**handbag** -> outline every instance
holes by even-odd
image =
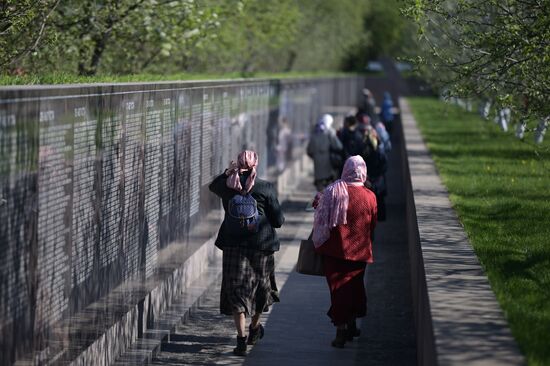
[[[336,135],[332,134],[326,134],[327,137],[329,141],[328,143],[329,145],[329,158],[330,164],[332,168],[339,171],[343,166],[345,161],[343,154],[343,152],[341,149],[339,150],[335,148],[333,141],[333,139],[338,140],[338,136],[337,138]]]
[[[296,266],[296,271],[299,273],[309,275],[324,276],[323,264],[323,260],[321,255],[316,252],[312,239],[312,234],[310,234],[309,238],[301,241],[298,258]]]
[[[344,159],[341,152],[334,150],[331,148],[329,152],[329,156],[331,167],[336,170],[340,170],[343,167],[344,163]]]

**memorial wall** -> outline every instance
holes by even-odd
[[[211,211],[220,209],[220,202],[207,190],[207,185],[243,149],[255,149],[260,157],[258,176],[275,182],[278,174],[302,154],[312,125],[328,106],[356,105],[364,80],[358,77],[322,79],[230,81],[182,83],[111,84],[0,88],[0,364],[7,365],[17,360],[46,351],[59,322],[69,322],[90,305],[126,281],[145,281],[158,272],[159,252],[169,245],[189,245],[192,236]],[[279,140],[283,117],[287,120],[292,139],[284,144]]]

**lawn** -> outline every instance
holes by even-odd
[[[504,133],[491,121],[484,121],[476,114],[434,99],[412,97],[409,101],[415,117],[442,179],[450,194],[450,199],[489,278],[492,287],[509,323],[513,334],[530,365],[550,365],[550,131],[542,145],[534,145],[532,133],[527,134],[524,141],[517,140],[511,132]]]
[[[282,79],[293,78],[313,78],[332,77],[353,76],[360,75],[356,73],[350,73],[326,71],[319,71],[315,72],[297,72],[275,73],[260,72],[244,74],[240,73],[210,74],[191,73],[169,74],[164,75],[152,74],[112,75],[80,76],[74,74],[61,72],[53,74],[29,75],[16,76],[10,75],[0,75],[0,86],[15,85],[40,85],[63,84],[88,83],[111,83],[134,82],[150,82],[173,81],[195,81],[248,78]]]

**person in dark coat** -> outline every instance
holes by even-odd
[[[277,196],[277,192],[271,183],[255,177],[258,158],[256,152],[247,150],[240,153],[236,164],[232,161],[229,168],[213,180],[209,187],[211,191],[221,198],[226,216],[220,227],[215,245],[223,251],[222,287],[220,297],[220,310],[222,314],[233,316],[237,332],[237,346],[233,352],[237,355],[246,356],[247,345],[253,345],[264,335],[264,329],[260,322],[260,316],[275,302],[279,301],[274,276],[274,252],[279,250],[280,244],[275,229],[281,227],[284,222],[284,217]],[[244,237],[236,237],[226,225],[228,208],[228,203],[235,195],[248,193],[256,200],[259,216],[258,231]],[[251,321],[246,336],[246,317],[251,317]]]
[[[377,113],[376,112],[376,102],[374,98],[374,96],[370,90],[364,87],[363,91],[364,99],[362,108],[367,115],[368,115],[370,119],[370,123],[373,124],[377,123],[379,121],[379,117]]]
[[[391,134],[393,126],[394,117],[393,112],[393,102],[390,93],[386,91],[384,94],[384,98],[382,103],[381,108],[380,116],[389,134]]]
[[[344,121],[344,128],[342,129],[339,137],[342,142],[343,146],[344,157],[344,161],[349,157],[362,154],[365,147],[364,144],[364,133],[358,125],[357,117],[353,116],[347,116]],[[341,176],[341,170],[340,173]]]
[[[342,145],[335,132],[332,128],[333,118],[330,114],[324,114],[316,125],[314,130],[310,137],[306,150],[307,155],[313,159],[314,167],[314,184],[319,192],[336,178],[342,164],[341,158],[342,156]]]
[[[386,211],[385,198],[387,194],[386,174],[388,165],[387,157],[381,146],[380,141],[375,129],[368,125],[365,131],[365,149],[362,155],[367,167],[369,173],[368,178],[368,182],[372,191],[375,193],[378,206],[378,221],[386,221]]]

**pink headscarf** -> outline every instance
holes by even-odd
[[[312,238],[315,247],[319,247],[329,239],[331,227],[347,223],[347,213],[349,198],[347,185],[355,185],[359,186],[363,185],[367,177],[367,170],[366,165],[362,157],[358,155],[347,159],[344,166],[341,178],[328,186],[322,193],[317,207],[314,216],[313,234]]]
[[[258,161],[258,157],[256,152],[247,150],[241,152],[238,156],[237,163],[231,161],[230,172],[226,182],[227,187],[238,191],[247,193],[251,190],[254,185],[256,177],[256,168]],[[239,173],[251,170],[251,174],[247,179],[245,184],[244,191],[241,183]]]

